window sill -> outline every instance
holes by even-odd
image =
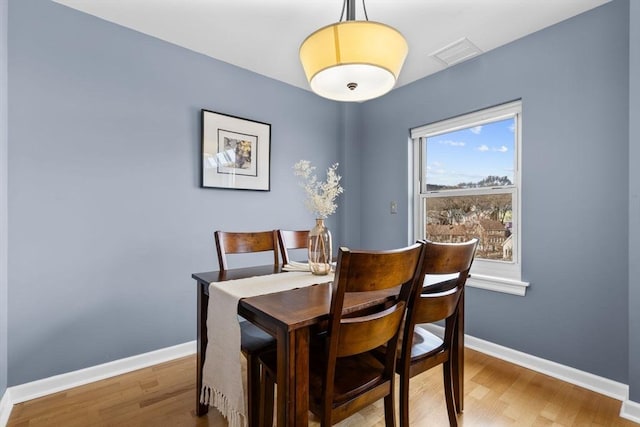
[[[529,282],[523,282],[518,280],[508,279],[500,277],[476,274],[471,274],[467,280],[466,285],[471,287],[520,296],[525,296],[526,290],[529,286]]]

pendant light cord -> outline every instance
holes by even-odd
[[[345,12],[347,3],[348,0],[344,0],[343,3],[342,10],[338,22],[342,22],[344,17]],[[362,0],[362,5],[364,13],[365,19],[367,21],[369,21],[365,3],[365,0]]]
[[[366,8],[365,4],[365,0],[362,0],[362,4],[365,17],[365,20],[368,21],[369,21]]]

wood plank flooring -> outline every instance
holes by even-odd
[[[227,423],[213,407],[206,417],[198,418],[194,414],[195,389],[195,355],[169,362],[15,405],[8,423],[8,427],[46,426],[67,427],[108,426],[147,426],[151,427],[178,426],[207,426],[226,427]],[[618,417],[621,402],[477,352],[468,349],[465,354],[465,411],[459,418],[459,425],[468,427],[533,426],[591,426],[622,427],[639,425]],[[416,377],[411,380],[411,427],[433,427],[448,426],[443,393],[441,368],[437,367]],[[382,400],[339,424],[341,426],[384,426]],[[313,418],[311,425],[319,425]]]

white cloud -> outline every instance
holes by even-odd
[[[478,151],[486,152],[484,151],[489,151],[489,147],[486,145],[482,145],[477,148]]]
[[[452,146],[465,146],[465,142],[459,141],[445,140],[439,141],[440,145],[441,144]]]
[[[470,128],[470,131],[475,134],[480,134],[483,126],[477,126]]]
[[[515,130],[515,124],[512,123],[509,127],[510,128],[508,128],[510,132],[514,132]]]
[[[442,175],[447,173],[446,169],[444,169],[440,163],[436,162],[435,162],[430,165],[427,165],[427,170],[430,175]]]
[[[499,148],[495,148],[493,149],[494,151],[503,152],[503,153],[508,151],[508,148],[504,145]]]

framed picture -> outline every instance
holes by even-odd
[[[202,156],[201,187],[206,188],[220,188],[265,191],[270,191],[270,137],[271,125],[202,109]]]

